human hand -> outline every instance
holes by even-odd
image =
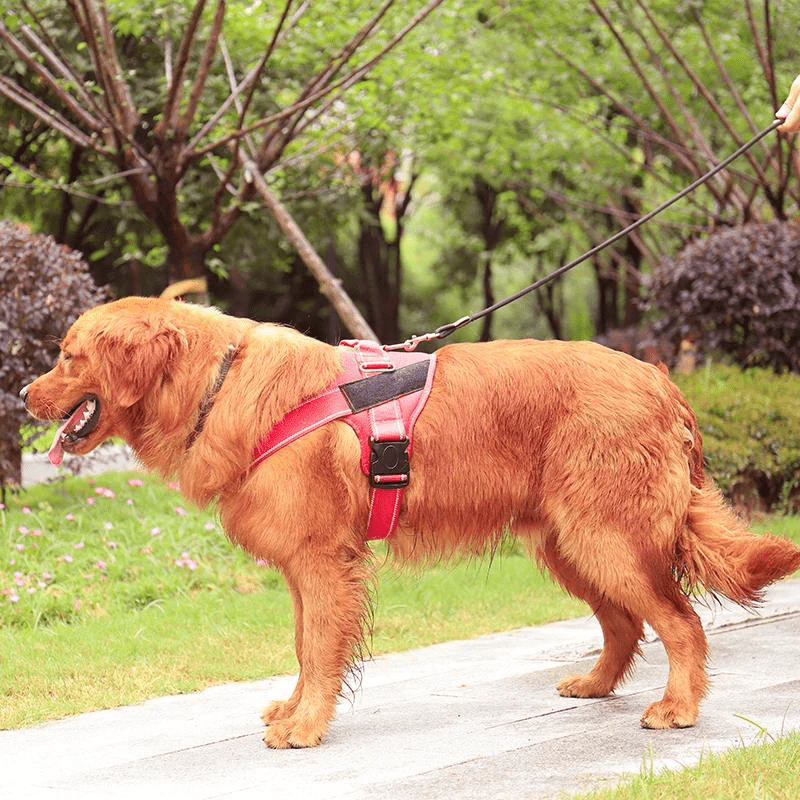
[[[789,94],[785,101],[775,114],[776,118],[784,120],[783,124],[778,127],[778,130],[784,132],[795,132],[800,130],[800,74],[794,80],[791,86]]]

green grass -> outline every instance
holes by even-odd
[[[280,574],[230,544],[212,515],[189,507],[176,490],[142,474],[107,474],[96,481],[71,477],[53,486],[37,486],[10,498],[0,514],[0,684],[0,728],[21,726],[87,710],[135,702],[151,696],[196,690],[215,683],[296,672],[291,603]],[[396,570],[378,545],[375,559],[379,563],[371,653],[380,654],[588,613],[584,604],[569,597],[516,548],[497,556],[492,562],[474,561],[416,571]]]
[[[640,773],[616,789],[603,790],[580,796],[592,800],[718,800],[795,800],[798,796],[798,777],[800,773],[800,733],[792,733],[783,738],[765,744],[735,748],[723,754],[703,757],[698,765],[678,771],[654,772],[650,764],[644,763]]]

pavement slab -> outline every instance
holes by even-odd
[[[760,741],[763,729],[774,738],[800,729],[800,579],[774,585],[756,616],[736,606],[699,607],[709,637],[711,686],[695,728],[669,731],[643,731],[638,721],[645,706],[661,697],[668,670],[662,643],[650,635],[631,679],[611,698],[585,700],[559,697],[554,687],[564,675],[589,669],[602,646],[599,625],[588,617],[375,658],[364,665],[359,687],[339,704],[337,716],[320,748],[274,752],[264,747],[259,713],[268,701],[290,695],[296,677],[282,676],[255,682],[222,685],[192,694],[159,698],[128,707],[88,713],[26,729],[0,731],[0,796],[31,799],[158,798],[209,800],[220,798],[358,798],[494,800],[548,798],[614,785],[625,776],[648,770],[676,769],[697,763],[701,756]]]

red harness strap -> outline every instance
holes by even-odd
[[[370,482],[370,511],[366,539],[387,539],[396,529],[404,488],[408,484],[410,475],[409,461],[414,424],[429,395],[435,367],[435,355],[384,351],[377,343],[357,340],[342,341],[343,370],[329,387],[286,415],[258,444],[253,455],[254,467],[279,449],[315,429],[338,418],[346,422],[355,430],[361,444],[361,467]]]

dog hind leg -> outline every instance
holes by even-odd
[[[647,707],[641,719],[642,727],[656,729],[690,727],[695,723],[699,713],[699,705],[708,687],[706,668],[708,645],[701,621],[677,583],[672,582],[670,590],[652,595],[652,603],[645,617],[659,636],[666,650],[669,662],[669,675],[663,698]]]
[[[642,620],[609,602],[601,602],[593,606],[594,612],[602,628],[604,639],[603,647],[600,657],[590,672],[585,675],[571,675],[564,678],[556,687],[560,695],[571,697],[602,697],[611,694],[616,686],[624,679],[631,669],[635,656],[640,653],[638,644],[643,635]]]
[[[571,563],[561,555],[553,539],[549,538],[539,553],[540,560],[569,593],[590,604],[602,628],[604,639],[601,655],[592,670],[587,675],[572,675],[565,677],[556,687],[561,696],[578,697],[600,697],[609,695],[628,673],[639,650],[638,644],[643,636],[642,619],[623,608],[609,601],[585,579]]]
[[[580,595],[592,605],[604,634],[603,651],[594,668],[586,676],[570,676],[559,682],[558,691],[564,696],[595,697],[608,695],[631,668],[634,656],[639,652],[638,643],[643,636],[642,619],[646,620],[658,634],[666,650],[669,663],[669,675],[663,699],[648,706],[641,719],[642,727],[655,729],[689,727],[696,723],[700,702],[706,691],[708,683],[705,665],[707,656],[707,641],[698,616],[674,579],[670,575],[657,582],[658,591],[646,586],[634,588],[643,576],[638,575],[629,577],[629,587],[622,597],[606,597],[599,601],[585,591]],[[643,582],[650,583],[649,576]]]
[[[700,702],[706,691],[708,682],[705,665],[708,651],[706,638],[699,619],[671,570],[668,560],[659,556],[657,548],[636,553],[622,546],[627,538],[613,528],[607,528],[586,536],[567,538],[573,549],[570,557],[559,550],[558,541],[553,537],[549,537],[538,556],[570,593],[587,601],[593,608],[604,633],[604,647],[597,664],[587,675],[566,677],[558,686],[559,693],[569,696],[587,697],[607,695],[630,669],[642,635],[642,620],[647,621],[661,638],[669,659],[669,676],[663,698],[646,709],[641,721],[643,728],[661,728],[691,727],[697,719]]]

